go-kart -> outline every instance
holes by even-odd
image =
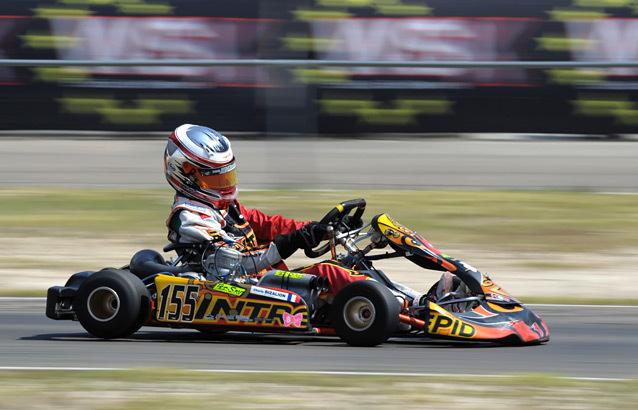
[[[345,285],[332,299],[320,297],[329,286],[328,278],[292,271],[272,270],[258,276],[248,275],[238,265],[225,276],[206,276],[212,247],[208,244],[169,244],[163,251],[177,251],[178,258],[168,263],[158,251],[146,250],[137,252],[126,267],[81,272],[72,275],[64,286],[55,286],[48,289],[46,315],[55,320],[76,320],[92,335],[106,339],[127,337],[144,326],[191,328],[211,334],[228,331],[279,332],[337,336],[352,346],[373,346],[385,342],[388,338],[406,336],[521,345],[542,343],[549,340],[548,328],[542,319],[492,281],[490,277],[461,261],[440,252],[421,236],[384,214],[377,215],[366,225],[353,229],[345,221],[360,220],[366,206],[366,200],[356,199],[339,203],[320,222],[333,227],[325,243],[314,249],[305,249],[306,257],[317,258],[330,251],[330,261],[368,276],[370,280],[360,280]],[[444,272],[441,278],[423,295],[389,279],[384,273],[373,266],[374,261],[403,256],[420,267]],[[391,252],[378,250],[390,246]]]

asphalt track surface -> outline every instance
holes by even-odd
[[[44,300],[0,298],[0,367],[168,367],[218,370],[313,371],[497,375],[520,373],[545,373],[575,377],[638,378],[638,307],[531,307],[547,322],[551,335],[550,342],[539,346],[503,347],[491,344],[446,342],[437,340],[394,339],[376,348],[356,348],[347,346],[336,338],[232,333],[210,337],[196,331],[144,328],[130,338],[112,341],[97,340],[86,333],[77,322],[49,320],[44,316]],[[607,192],[638,192],[638,141],[513,139],[346,139],[309,137],[305,139],[233,139],[233,147],[238,160],[241,189],[324,189],[328,190],[373,189],[568,189]],[[0,138],[0,188],[44,187],[101,188],[167,188],[162,171],[162,160],[165,138],[86,138],[32,137],[4,135]]]
[[[45,299],[0,298],[0,367],[127,368],[144,368],[159,367],[227,371],[231,370],[337,372],[405,373],[418,374],[506,375],[526,373],[539,373],[570,377],[599,378],[638,378],[638,307],[598,307],[530,305],[546,322],[550,330],[550,342],[536,346],[508,347],[486,343],[450,342],[432,339],[406,339],[392,338],[384,344],[373,348],[350,347],[334,337],[229,333],[210,337],[193,330],[144,327],[129,338],[114,340],[97,339],[87,334],[78,322],[50,320],[44,316]]]
[[[638,140],[549,139],[494,137],[488,136],[467,138],[415,138],[371,139],[301,137],[297,138],[233,138],[232,143],[238,163],[240,189],[316,189],[320,190],[419,189],[589,190],[599,192],[638,192]],[[163,175],[163,153],[167,136],[152,135],[145,138],[62,137],[28,137],[3,134],[0,138],[0,188],[23,187],[124,188],[168,188]]]

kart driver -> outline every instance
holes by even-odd
[[[271,269],[288,270],[283,261],[299,249],[315,248],[328,233],[328,226],[314,222],[302,222],[276,215],[270,216],[258,210],[244,208],[236,199],[238,194],[236,162],[228,138],[208,127],[185,124],[175,129],[169,138],[164,156],[165,177],[176,192],[171,212],[166,223],[169,231],[168,238],[173,243],[210,243],[214,253],[212,268],[207,271],[207,278],[223,276],[234,264],[241,264],[248,274],[259,274]],[[302,268],[301,272],[329,278],[330,284],[326,297],[333,297],[339,289],[351,282],[368,277],[331,262],[322,262]],[[345,222],[355,229],[361,226],[361,220],[355,221],[351,219]]]

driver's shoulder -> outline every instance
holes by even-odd
[[[168,219],[170,220],[178,215],[192,213],[197,215],[202,218],[208,218],[212,217],[217,216],[221,218],[220,212],[207,205],[200,202],[195,201],[185,197],[176,197],[171,209],[171,211]]]

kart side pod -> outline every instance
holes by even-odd
[[[285,271],[276,271],[272,270],[265,273],[259,281],[258,285],[292,291],[301,297],[307,304],[311,311],[315,309],[317,299],[320,293],[328,290],[329,286],[329,282],[328,278],[316,276],[316,275]]]

